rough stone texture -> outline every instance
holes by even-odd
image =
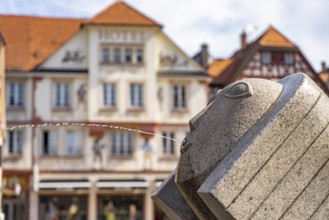
[[[302,193],[294,202],[289,208],[282,218],[283,220],[298,219],[309,219],[323,201],[325,200],[329,193],[329,161],[320,171],[317,175]],[[329,214],[327,217],[329,218]]]
[[[303,191],[312,180],[322,166],[328,161],[329,155],[329,126],[326,129],[316,141],[296,164],[289,172],[276,188],[271,193],[268,197],[255,213],[253,219],[277,219],[281,217],[287,210],[294,201]],[[329,186],[328,182],[325,183]],[[319,191],[318,193],[323,193]]]
[[[318,102],[305,118],[281,146],[272,156],[269,160],[243,191],[235,201],[228,209],[231,214],[239,219],[247,219],[252,215],[267,196],[277,185],[291,168],[300,158],[327,125],[329,121],[329,114],[322,114],[324,109],[329,109],[329,103],[326,96],[322,96]]]
[[[328,219],[329,213],[329,194],[326,199],[317,210],[311,217],[310,220],[323,220]]]
[[[153,201],[154,201],[159,208],[166,213],[166,214],[170,219],[181,220],[189,219],[190,220],[196,220],[198,219],[191,209],[182,195],[178,189],[174,181],[175,176],[176,172],[173,172],[161,185],[154,193],[152,196]]]
[[[306,74],[293,74],[277,82],[262,80],[243,80],[229,86],[218,93],[212,103],[203,111],[190,121],[190,132],[182,144],[181,150],[182,154],[178,165],[175,182],[187,203],[199,219],[325,219],[329,218],[329,99]],[[177,188],[173,186],[174,174],[170,180],[163,185],[161,189],[168,198],[168,194],[177,192]],[[180,211],[171,207],[167,212],[173,212],[171,219],[193,219],[188,217],[175,217]],[[169,205],[174,207],[175,199],[168,199],[162,205],[164,211]]]
[[[183,195],[193,210],[200,219],[217,219],[215,217],[197,194],[198,189],[211,172],[225,156],[240,140],[246,133],[272,105],[281,93],[282,89],[282,85],[272,81],[257,79],[249,79],[242,82],[238,82],[221,90],[216,96],[213,102],[209,104],[206,109],[190,121],[190,127],[191,131],[187,136],[181,150],[181,157],[178,165],[176,177],[176,182]]]

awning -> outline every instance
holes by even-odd
[[[38,183],[38,188],[41,189],[63,189],[85,188],[89,188],[91,187],[91,183],[88,181],[42,181]]]
[[[100,188],[136,188],[147,188],[151,185],[148,182],[144,181],[108,181],[102,180],[97,182],[97,187]]]

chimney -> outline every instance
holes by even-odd
[[[321,72],[323,73],[327,72],[327,69],[326,62],[324,61],[321,62],[322,70]]]
[[[247,36],[245,31],[242,32],[240,38],[241,36],[241,48],[244,49],[247,45]]]
[[[200,58],[200,63],[202,67],[207,68],[208,64],[208,45],[204,43],[201,46],[201,51],[200,55],[201,59]]]

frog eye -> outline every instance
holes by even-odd
[[[181,154],[187,150],[192,144],[191,140],[188,135],[183,141],[181,145]]]
[[[225,92],[225,96],[229,98],[235,98],[248,97],[253,95],[253,90],[251,85],[247,82],[239,82],[233,85]]]

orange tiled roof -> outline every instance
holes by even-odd
[[[324,72],[324,73],[319,74],[319,75],[322,81],[323,79],[323,82],[328,82],[329,80],[329,73]]]
[[[81,19],[48,18],[25,16],[0,15],[0,32],[2,32],[6,42],[6,69],[10,70],[31,71],[46,59],[65,42],[80,28]]]
[[[208,67],[208,71],[209,75],[213,77],[217,77],[232,63],[234,59],[224,59],[226,60],[217,59]]]
[[[153,26],[161,26],[161,25],[139,12],[135,9],[128,5],[124,2],[120,1],[118,1],[99,13],[95,16],[86,22],[86,24],[104,24],[125,25],[132,25]]]
[[[295,47],[295,45],[284,36],[277,30],[273,27],[271,26],[263,35],[259,40],[259,44],[263,46],[284,47]]]

